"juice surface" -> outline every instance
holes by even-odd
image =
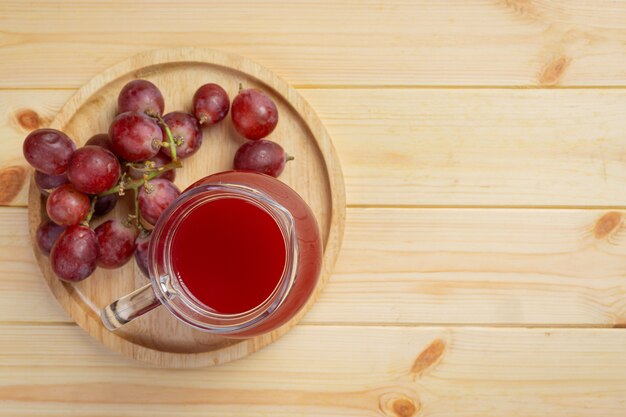
[[[229,171],[211,175],[202,179],[191,185],[188,189],[210,184],[219,185],[238,184],[248,186],[266,194],[290,212],[295,222],[295,228],[298,248],[296,278],[286,298],[277,310],[253,327],[229,334],[229,337],[253,337],[273,330],[287,323],[300,311],[310,298],[315,289],[322,266],[322,254],[323,246],[318,226],[314,214],[303,199],[292,189],[281,181],[266,175],[243,171]]]
[[[194,209],[179,225],[173,237],[171,255],[173,269],[181,282],[195,298],[216,312],[222,314],[235,314],[245,312],[263,303],[275,289],[282,275],[286,259],[286,252],[284,239],[279,227],[272,217],[262,209],[244,200],[236,198],[225,198],[205,203]]]

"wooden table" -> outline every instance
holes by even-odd
[[[626,416],[626,331],[626,247],[626,151],[626,1],[601,0],[349,1],[328,0],[275,2],[133,1],[100,0],[96,2],[1,0],[0,9],[0,203],[0,337],[0,415],[12,416]],[[295,86],[318,112],[335,142],[345,173],[348,208],[344,245],[335,272],[321,298],[299,326],[275,344],[243,360],[223,366],[192,370],[161,370],[109,352],[72,323],[50,295],[34,261],[27,232],[26,185],[30,172],[22,159],[21,142],[29,130],[46,125],[77,88],[108,66],[144,50],[178,45],[212,47],[248,56],[273,70]]]

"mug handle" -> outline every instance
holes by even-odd
[[[161,304],[154,291],[151,284],[146,285],[125,296],[111,303],[100,311],[100,317],[105,327],[111,331],[118,329],[129,322],[161,305]]]

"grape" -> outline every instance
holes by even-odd
[[[120,176],[120,165],[115,155],[111,152],[98,146],[91,145],[85,146],[75,151],[70,160],[67,171],[68,179],[77,190],[89,194],[99,194],[109,189],[117,184]]]
[[[118,98],[118,112],[121,113],[129,111],[144,113],[150,115],[163,114],[164,108],[164,100],[161,92],[154,84],[146,80],[139,79],[131,81],[124,86],[121,91]]]
[[[180,194],[180,190],[170,181],[158,178],[149,181],[147,186],[141,187],[139,194],[139,206],[141,215],[145,221],[152,225],[156,224],[157,220],[165,210]]]
[[[53,247],[51,252],[50,259],[53,270],[58,277],[64,281],[75,282],[80,281],[88,277],[96,268],[98,252],[98,245],[94,231],[88,227],[81,225],[76,225],[67,228],[61,235]]]
[[[38,245],[42,253],[48,256],[54,244],[58,239],[65,229],[65,227],[59,225],[49,220],[40,224],[36,232],[36,237]]]
[[[163,148],[158,154],[148,160],[149,161],[154,163],[154,168],[158,168],[163,166],[171,162],[171,158],[163,153]],[[128,170],[128,174],[131,178],[136,179],[144,178],[143,177],[144,172],[131,166]],[[157,178],[163,178],[174,182],[176,171],[175,169],[171,169],[157,176]]]
[[[95,233],[98,244],[98,258],[97,260],[98,266],[105,268],[118,268],[125,264],[132,256],[135,250],[135,240],[138,234],[138,229],[134,226],[130,225],[126,225],[121,221],[117,219],[113,219],[105,222],[100,225],[95,229]]]
[[[276,127],[278,120],[278,112],[275,104],[269,97],[259,90],[255,89],[247,89],[241,90],[233,101],[231,111],[231,116],[235,129],[246,138],[252,140],[257,140],[265,137],[271,133]]]
[[[111,139],[111,143],[114,153],[123,159],[133,162],[146,160],[156,155],[160,149],[163,138],[161,129],[153,119],[143,114],[134,112],[127,112],[119,115],[113,120],[109,130],[109,135]]]
[[[220,86],[213,83],[202,85],[195,93],[193,99],[194,115],[200,125],[211,125],[219,122],[226,116],[229,110],[230,104],[229,98],[225,90]]]
[[[46,208],[48,216],[51,220],[60,225],[65,226],[75,225],[83,221],[87,215],[90,209],[90,201],[88,196],[78,191],[70,184],[66,184],[57,188],[50,193],[46,204]]]
[[[104,133],[100,133],[102,134],[97,134],[91,137],[85,144],[85,146],[93,145],[94,146],[98,146],[110,151],[113,152],[110,139],[108,134]]]
[[[250,170],[277,177],[281,174],[287,161],[294,158],[289,157],[281,146],[274,142],[267,140],[258,140],[260,141],[248,142],[242,145],[237,151],[234,158],[234,168],[238,170]]]
[[[117,203],[118,199],[118,194],[109,194],[109,195],[98,197],[94,206],[94,216],[102,216],[108,213],[113,210]]]
[[[185,158],[194,154],[200,147],[202,143],[202,132],[196,119],[191,114],[183,112],[172,112],[165,115],[163,119],[170,129],[174,140],[182,140],[182,144],[176,148],[178,158]],[[171,149],[168,147],[163,147],[162,152],[171,158]],[[167,141],[167,136],[163,127],[163,136]]]
[[[23,145],[23,154],[28,163],[37,170],[49,175],[57,175],[62,174],[66,171],[69,160],[76,147],[75,143],[64,133],[54,129],[39,129],[30,133],[25,139]]]
[[[150,235],[146,233],[142,233],[135,241],[136,246],[135,257],[137,265],[141,271],[145,276],[149,278],[149,251]]]
[[[35,171],[35,182],[39,189],[41,194],[45,196],[48,196],[51,190],[60,186],[69,182],[65,173],[58,175],[51,175],[45,174],[39,171]]]

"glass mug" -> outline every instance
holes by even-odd
[[[240,171],[229,171],[208,176],[187,188],[166,210],[155,225],[150,242],[148,264],[151,283],[115,301],[101,310],[100,316],[107,329],[114,330],[161,305],[182,322],[206,332],[236,338],[251,337],[271,331],[288,322],[306,303],[315,288],[321,268],[322,248],[318,225],[310,208],[295,191],[275,178],[262,174]],[[259,293],[255,287],[254,277],[247,277],[242,288],[238,282],[225,282],[226,289],[225,300],[220,300],[224,308],[217,309],[207,303],[206,299],[211,298],[211,283],[207,283],[203,300],[181,273],[183,268],[176,267],[177,247],[183,245],[176,238],[177,233],[199,226],[194,212],[205,205],[220,202],[232,202],[248,203],[265,216],[269,216],[278,230],[282,242],[276,257],[285,261],[273,288],[269,287],[269,295],[261,294],[257,304],[250,304]],[[203,261],[202,247],[187,244],[186,251],[191,246],[195,256],[193,263],[201,265],[202,270],[211,271],[210,261]],[[227,311],[229,302],[245,305],[245,311]],[[232,261],[245,263],[247,258],[245,253],[237,253]],[[209,273],[203,273],[196,280],[206,277],[210,280]],[[254,265],[241,264],[252,270]],[[264,247],[266,255],[269,249]]]

